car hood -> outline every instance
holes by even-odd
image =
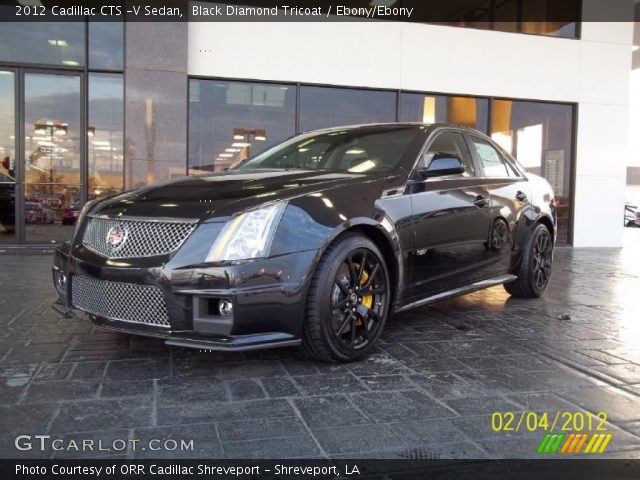
[[[363,174],[327,171],[297,170],[274,170],[232,171],[192,177],[185,177],[145,187],[103,200],[91,209],[91,214],[96,215],[161,218],[165,217],[204,220],[224,220],[235,213],[256,207],[263,203],[287,199],[332,188],[374,182],[383,178],[389,178],[389,174]]]

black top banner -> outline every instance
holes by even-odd
[[[306,480],[346,479],[357,480],[373,479],[398,480],[441,479],[470,480],[489,479],[554,479],[571,480],[576,479],[637,480],[640,476],[640,460],[437,460],[354,460],[118,460],[0,460],[0,478],[23,480],[59,480],[63,479],[86,480],[92,479],[109,480],[201,479]]]
[[[634,21],[635,7],[634,0],[420,0],[252,0],[236,1],[138,0],[119,1],[99,0],[91,1],[47,0],[12,1],[0,0],[0,22],[50,22],[79,21],[174,22],[182,21],[227,22],[276,22],[397,21],[422,23],[465,24],[481,25],[502,22],[550,22],[561,23],[587,21]]]

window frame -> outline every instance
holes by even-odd
[[[476,164],[476,168],[480,167],[483,178],[500,179],[511,179],[520,180],[526,178],[523,174],[508,158],[505,153],[493,140],[488,137],[483,137],[473,133],[465,132],[465,136],[473,157]],[[477,151],[473,138],[475,137],[485,142],[496,151],[497,154],[503,163],[508,174],[504,176],[497,176],[487,175],[482,159]]]

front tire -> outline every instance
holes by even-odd
[[[389,273],[382,254],[373,242],[362,234],[347,234],[333,242],[327,249],[320,261],[312,280],[307,302],[307,314],[303,335],[303,347],[313,357],[319,360],[330,362],[348,362],[361,358],[369,353],[382,333],[389,311],[390,295]]]
[[[550,279],[553,251],[553,242],[551,234],[546,226],[542,224],[537,224],[529,238],[522,258],[517,280],[504,284],[505,290],[514,297],[529,298],[536,298],[541,296],[546,288]]]

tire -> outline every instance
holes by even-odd
[[[511,296],[522,298],[536,298],[541,296],[544,292],[549,282],[553,257],[553,242],[551,234],[546,226],[542,224],[537,224],[529,237],[523,254],[517,279],[503,285],[505,289]]]
[[[308,296],[302,346],[308,354],[318,360],[329,362],[349,362],[366,356],[372,349],[382,333],[388,314],[391,295],[388,270],[382,254],[373,242],[364,235],[352,233],[339,237],[328,247],[320,261],[312,279]]]

